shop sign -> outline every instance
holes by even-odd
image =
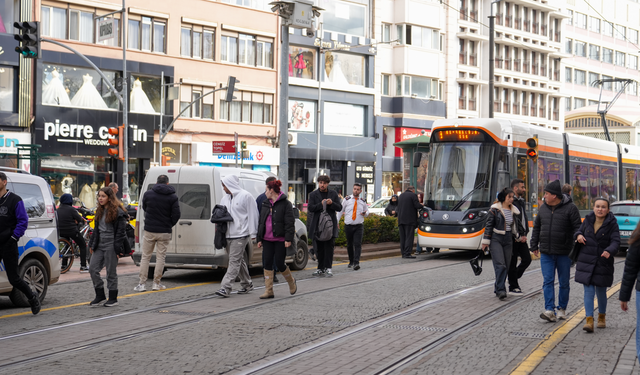
[[[395,128],[395,142],[399,142],[415,138],[419,136],[424,135],[431,136],[431,129],[409,128],[405,127]],[[395,147],[395,157],[402,157],[402,149],[398,147]],[[422,132],[426,132],[423,134]]]
[[[374,178],[374,168],[373,164],[366,164],[356,163],[356,168],[355,181],[364,185],[373,184],[375,183]]]
[[[329,134],[344,135],[363,136],[364,132],[365,107],[360,105],[325,102],[324,105],[324,133]]]
[[[50,138],[55,138],[57,142],[78,143],[93,146],[109,146],[108,140],[110,136],[108,132],[109,127],[105,126],[99,126],[97,132],[92,125],[72,124],[61,123],[57,118],[54,122],[44,122],[44,140],[48,142]],[[129,126],[133,129],[133,134],[134,142],[147,142],[147,131],[143,129],[138,129],[137,125],[130,124]]]
[[[31,133],[13,132],[0,132],[0,154],[17,154],[17,146],[21,144],[31,144]]]
[[[222,154],[212,153],[212,142],[194,142],[192,145],[192,162],[201,164],[208,163],[235,164],[236,158],[240,153],[233,152]],[[275,148],[258,146],[248,146],[244,153],[242,160],[244,164],[256,165],[279,165],[279,149]],[[240,157],[237,162],[240,163]],[[233,143],[233,141],[228,142]]]
[[[110,18],[99,21],[98,25],[98,29],[99,33],[98,38],[99,42],[112,39],[114,38],[116,29],[114,20],[113,18]]]

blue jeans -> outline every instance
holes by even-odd
[[[570,276],[571,259],[565,255],[552,255],[541,253],[541,269],[543,276],[543,291],[545,302],[545,310],[554,311],[556,307],[555,302],[555,275],[557,270],[559,285],[558,304],[557,308],[565,310],[568,304],[570,288],[569,280]]]
[[[598,307],[599,313],[604,314],[606,313],[607,301],[607,287],[602,287],[590,285],[584,285],[584,297],[585,313],[586,317],[594,317],[594,298],[597,294],[598,303]]]

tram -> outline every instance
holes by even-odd
[[[536,215],[544,194],[543,189],[546,184],[557,179],[572,186],[572,196],[583,217],[590,212],[595,198],[604,197],[612,202],[622,199],[639,199],[640,195],[638,180],[640,176],[640,147],[619,144],[589,137],[556,131],[533,125],[501,119],[449,119],[435,121],[431,135],[428,167],[424,184],[424,202],[426,207],[421,211],[418,229],[418,242],[421,247],[445,248],[465,250],[479,250],[488,212],[495,199],[498,191],[508,186],[513,178],[525,180],[527,213],[531,221]],[[537,139],[537,155],[527,156],[527,151],[532,148],[526,144],[529,139]]]

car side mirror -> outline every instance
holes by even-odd
[[[298,208],[293,208],[294,217],[295,219],[299,219],[300,215],[300,212]]]

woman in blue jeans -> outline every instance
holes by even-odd
[[[597,296],[599,313],[597,323],[597,328],[606,328],[607,288],[613,284],[614,264],[613,256],[618,252],[620,244],[620,235],[616,217],[609,210],[609,201],[603,198],[596,198],[593,211],[586,216],[580,228],[575,234],[576,242],[582,244],[576,263],[575,281],[584,285],[584,300],[586,320],[583,330],[589,333],[594,331],[594,297]]]
[[[627,252],[619,297],[621,308],[624,311],[628,311],[628,302],[631,298],[631,296],[635,283],[636,295],[636,309],[637,313],[636,332],[636,348],[638,357],[640,358],[640,272],[640,226],[637,226],[629,240],[630,246]]]

